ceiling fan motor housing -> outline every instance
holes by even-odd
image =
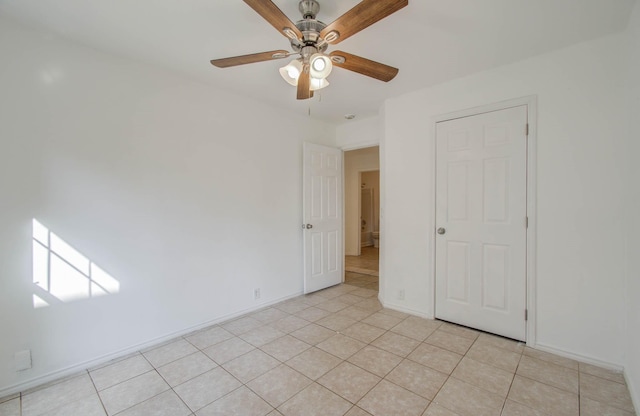
[[[300,52],[305,47],[312,46],[316,48],[319,52],[323,52],[327,49],[328,45],[320,36],[320,34],[327,25],[319,20],[316,20],[316,16],[320,9],[318,2],[314,0],[302,0],[299,4],[299,9],[304,19],[296,22],[296,26],[303,35],[301,41],[292,39],[291,42],[292,47],[296,52]]]
[[[328,45],[324,42],[321,42],[320,33],[326,26],[324,23],[314,19],[307,19],[296,22],[296,27],[302,32],[303,36],[302,42],[306,45],[311,45],[318,46],[320,49],[322,44],[323,51],[324,49],[325,51]]]

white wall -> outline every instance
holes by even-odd
[[[359,255],[358,236],[360,232],[360,220],[359,203],[360,185],[359,172],[377,170],[380,168],[379,160],[379,149],[377,146],[344,152],[344,164],[345,168],[344,177],[345,199],[345,255]]]
[[[356,119],[344,123],[336,127],[336,142],[338,146],[344,150],[351,150],[366,147],[375,146],[379,145],[382,131],[381,121],[380,117],[372,117],[360,120]]]
[[[0,251],[0,396],[68,369],[262,304],[302,293],[301,178],[303,140],[335,146],[335,128],[283,112],[149,66],[107,55],[23,28],[7,20],[0,20]],[[32,304],[31,219],[36,218],[120,281],[120,294],[35,309]],[[13,353],[24,348],[33,350],[33,369],[22,372],[14,372]],[[253,288],[261,287],[262,300],[253,301]]]
[[[429,282],[433,268],[433,181],[434,117],[452,112],[530,95],[538,95],[537,255],[537,340],[540,345],[616,365],[624,364],[625,305],[623,301],[625,286],[625,224],[622,213],[627,178],[624,171],[626,125],[624,67],[627,51],[621,34],[572,47],[412,93],[387,101],[384,113],[385,132],[382,141],[383,190],[384,196],[381,286],[385,288],[383,299],[388,305],[428,315],[433,309],[433,289]],[[398,301],[396,294],[404,288],[406,301]]]
[[[628,223],[626,228],[627,232],[627,303],[628,307],[626,332],[627,338],[627,357],[625,371],[636,409],[640,409],[640,265],[640,217],[640,164],[638,160],[640,153],[640,134],[638,128],[638,121],[640,114],[640,4],[636,4],[629,26],[628,34],[630,42],[630,61],[628,77],[629,104],[628,108],[629,124],[627,158],[629,170],[627,176],[627,202]]]

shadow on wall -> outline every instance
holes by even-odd
[[[120,283],[115,279],[35,219],[33,219],[33,231],[32,235],[33,253],[33,282],[34,286],[33,303],[33,308],[42,308],[57,304],[120,293]]]

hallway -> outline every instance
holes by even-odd
[[[372,247],[361,247],[361,256],[345,256],[345,283],[364,288],[379,291],[379,249]]]

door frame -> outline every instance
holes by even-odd
[[[379,159],[378,170],[380,173],[380,197],[379,214],[380,226],[379,230],[382,235],[384,225],[383,221],[384,203],[385,194],[383,178],[384,162],[383,153],[384,145],[377,137],[368,139],[353,145],[346,145],[339,147],[342,151],[343,159],[342,161],[343,165],[342,182],[343,190],[343,213],[346,213],[346,197],[344,194],[346,188],[345,183],[345,178],[346,172],[344,158],[344,152],[372,147],[379,147]],[[383,300],[384,288],[383,256],[379,255],[379,274],[378,278],[379,282],[378,297],[379,300]],[[342,231],[343,233],[343,257],[346,256],[346,214],[343,217]],[[379,241],[380,247],[380,253],[383,253],[384,238]],[[358,238],[358,254],[361,255],[361,243],[359,235]],[[361,175],[362,171],[358,171],[359,180],[361,183]],[[358,210],[360,210],[360,195],[358,198]],[[346,265],[343,266],[343,283],[344,281],[344,269],[346,269]]]
[[[379,158],[378,169],[367,169],[357,170],[358,180],[360,185],[362,181],[362,173],[375,171],[382,172],[382,147],[380,141],[366,141],[354,145],[350,145],[339,147],[343,153],[343,170],[342,175],[343,197],[343,256],[346,256],[346,201],[347,197],[346,192],[346,165],[344,160],[344,156],[346,152],[374,147],[378,147],[379,151]],[[381,175],[379,184],[380,190],[380,195],[379,218],[381,218],[381,213],[383,201],[382,181],[382,177]],[[359,233],[357,233],[357,255],[361,256],[361,237]],[[357,208],[358,212],[361,212],[361,194],[358,192],[358,199]]]
[[[432,143],[432,199],[434,203],[430,220],[431,230],[436,230],[436,203],[437,183],[436,170],[437,156],[436,152],[437,132],[437,123],[520,106],[527,105],[527,112],[529,128],[527,145],[526,204],[528,223],[526,234],[526,306],[528,313],[528,318],[525,322],[526,328],[526,344],[531,347],[536,344],[537,323],[536,292],[536,247],[537,213],[536,209],[537,193],[537,96],[532,95],[448,113],[432,118],[434,139]],[[430,315],[435,317],[435,304],[436,300],[435,279],[436,234],[432,231],[432,239],[431,258],[435,260],[428,277],[428,284],[432,291],[432,297]]]

